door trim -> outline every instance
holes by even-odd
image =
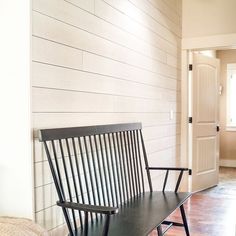
[[[189,76],[189,65],[191,62],[191,55],[192,51],[203,50],[210,50],[231,49],[235,49],[236,34],[232,34],[228,35],[217,35],[206,37],[188,38],[190,39],[183,38],[182,41],[181,64],[181,102],[182,100],[181,107],[181,148],[180,153],[181,151],[180,163],[177,163],[181,166],[190,167],[189,146],[189,124],[188,120],[189,112],[189,84],[188,80]],[[183,183],[181,187],[181,191],[190,191],[191,187],[191,176],[185,176],[183,179]]]
[[[232,33],[234,34],[229,34],[213,35],[201,37],[183,38],[182,41],[182,49],[185,50],[191,50],[195,49],[196,50],[215,49],[219,50],[220,49],[232,49],[233,47],[235,48],[236,37],[236,33]]]

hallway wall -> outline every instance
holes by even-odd
[[[220,97],[220,125],[221,129],[220,134],[220,165],[225,166],[230,166],[234,165],[236,168],[236,132],[234,131],[227,131],[226,122],[226,112],[227,96],[226,98],[227,90],[227,64],[230,63],[236,63],[236,50],[220,50],[218,51],[217,52],[217,58],[219,58],[221,62],[220,75],[220,82],[223,87],[223,92],[221,96]]]
[[[205,0],[201,1],[197,0],[183,0],[183,38],[190,38],[208,36],[219,35],[236,34],[236,16],[235,12],[236,6],[236,0]]]
[[[180,142],[180,90],[181,8],[179,0],[166,1],[118,0],[34,0],[32,13],[33,21],[32,39],[33,43],[32,79],[33,113],[33,125],[35,133],[34,151],[35,155],[35,194],[36,198],[35,209],[36,221],[58,236],[58,228],[63,225],[63,218],[60,209],[55,205],[56,197],[54,188],[45,155],[41,145],[37,139],[37,129],[44,128],[90,125],[142,121],[144,128],[144,136],[150,163],[154,165],[175,165],[179,158]],[[158,188],[159,174],[155,172],[154,183]],[[174,113],[171,119],[170,113]]]

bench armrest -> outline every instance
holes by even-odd
[[[118,214],[118,208],[114,207],[100,206],[86,204],[82,204],[70,202],[61,202],[57,201],[57,205],[63,207],[78,210],[86,212],[97,213],[108,215]]]
[[[176,185],[175,190],[175,192],[177,192],[181,181],[182,179],[183,173],[184,171],[188,171],[189,175],[190,173],[190,169],[186,168],[176,167],[146,167],[147,170],[166,170],[166,173],[163,185],[163,189],[162,190],[164,193],[166,185],[169,173],[169,171],[180,171]]]
[[[189,171],[189,169],[188,168],[174,167],[146,167],[150,170],[164,170],[179,171]]]
[[[63,202],[57,201],[57,205],[63,207],[75,210],[84,211],[85,215],[84,222],[84,234],[82,235],[88,235],[88,214],[91,213],[91,218],[93,213],[105,214],[105,221],[102,235],[108,235],[108,233],[110,222],[110,216],[118,213],[118,208],[114,207],[99,206],[93,205],[76,203],[72,202]]]

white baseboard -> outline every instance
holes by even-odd
[[[229,160],[221,159],[220,162],[220,166],[225,167],[236,167],[236,160]]]

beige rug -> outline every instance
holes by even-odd
[[[49,235],[46,230],[42,228],[42,227],[35,223],[31,220],[23,218],[2,217],[0,217],[0,218],[0,235],[3,236],[49,236]]]

